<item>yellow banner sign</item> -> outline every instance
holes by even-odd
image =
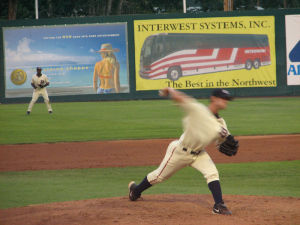
[[[136,80],[136,90],[157,90],[166,87],[181,89],[224,88],[259,87],[272,87],[276,86],[276,66],[275,43],[274,16],[257,16],[253,17],[238,17],[204,18],[168,19],[150,20],[134,20]]]

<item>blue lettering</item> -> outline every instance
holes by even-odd
[[[290,65],[290,67],[288,71],[288,75],[300,75],[300,64],[296,66],[294,65]]]
[[[290,67],[288,71],[288,75],[291,75],[292,72],[294,76],[295,74],[296,76],[296,70],[294,65],[290,65]]]

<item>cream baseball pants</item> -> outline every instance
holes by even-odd
[[[35,88],[33,92],[32,99],[28,107],[28,110],[27,111],[31,112],[33,106],[41,94],[41,96],[43,96],[45,104],[46,104],[48,111],[52,111],[51,105],[50,104],[48,94],[46,88],[40,88],[42,89]]]
[[[201,172],[206,180],[207,183],[217,180],[219,180],[219,174],[217,169],[214,163],[208,154],[205,150],[201,150],[199,154],[191,154],[190,150],[186,149],[180,144],[179,140],[174,140],[176,141],[171,142],[168,147],[165,155],[159,167],[155,170],[149,173],[147,176],[148,181],[152,185],[162,182],[170,177],[179,170],[187,166],[191,166]]]

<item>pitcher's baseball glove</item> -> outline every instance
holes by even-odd
[[[231,135],[230,135],[228,136],[227,136],[225,141],[219,145],[219,151],[224,154],[228,156],[231,156],[236,155],[237,152],[239,147],[239,142],[233,138],[235,137]]]

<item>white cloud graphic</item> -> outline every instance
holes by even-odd
[[[39,50],[34,51],[30,48],[30,44],[35,41],[25,37],[19,41],[16,50],[9,49],[6,44],[5,55],[6,67],[9,68],[11,67],[34,66],[60,65],[73,64],[86,64],[93,63],[98,60],[95,55],[95,57],[91,56],[80,56],[64,55],[44,52]]]
[[[19,41],[17,48],[17,52],[20,53],[30,53],[31,51],[29,46],[31,42],[32,42],[34,41],[25,37]]]

